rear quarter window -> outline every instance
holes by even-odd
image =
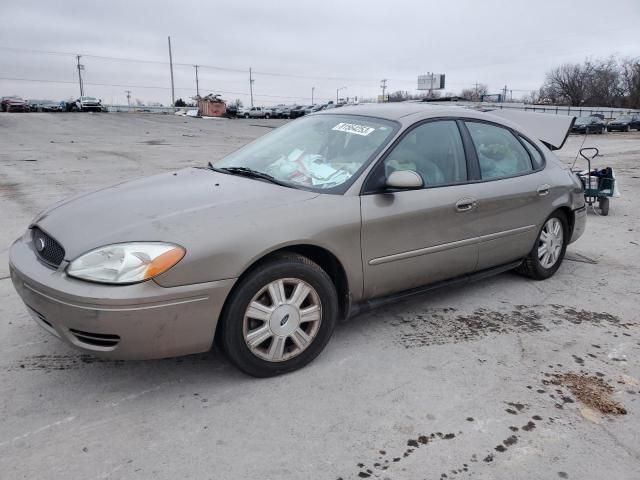
[[[541,169],[544,165],[544,160],[541,153],[537,148],[524,138],[520,136],[521,141],[522,141],[530,155],[533,165],[534,170]]]

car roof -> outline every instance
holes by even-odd
[[[392,120],[399,120],[404,117],[415,115],[427,117],[439,116],[464,115],[473,111],[459,106],[438,106],[415,102],[396,102],[392,103],[376,103],[345,106],[341,107],[340,114],[348,114],[369,116]],[[318,112],[318,115],[325,114],[338,114],[333,112]]]
[[[338,112],[333,109],[316,112],[312,115],[360,115],[381,118],[401,123],[405,128],[419,121],[439,117],[464,118],[490,121],[505,126],[534,137],[552,149],[558,149],[563,146],[575,117],[540,113],[520,112],[505,110],[488,110],[484,111],[460,106],[451,106],[433,105],[417,102],[397,102],[399,103],[367,104],[341,107]]]

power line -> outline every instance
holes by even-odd
[[[140,85],[119,84],[101,83],[91,83],[83,82],[83,85],[96,86],[117,87],[141,89],[147,89],[170,90],[171,87],[162,86]],[[0,77],[0,81],[19,81],[39,83],[66,84],[76,84],[76,81],[60,80],[51,80],[13,77]],[[310,97],[261,94],[254,94],[254,97],[267,98],[309,100]],[[220,90],[213,88],[204,88],[204,90],[208,90],[214,92],[236,95],[245,95],[249,96],[251,92],[241,91],[232,91]],[[175,87],[175,90],[192,91],[192,87]],[[330,99],[325,97],[324,100],[328,100]]]
[[[313,79],[333,81],[334,80],[357,82],[367,82],[374,83],[371,79],[348,77],[315,76],[309,75],[292,74],[283,72],[253,71],[254,74],[269,76],[306,79],[315,80]],[[106,60],[131,62],[162,65],[168,65],[172,62],[126,57],[117,57],[84,53],[79,54],[85,58],[92,58]],[[78,54],[70,52],[50,51],[0,46],[0,49],[21,52],[76,57]],[[216,65],[198,64],[199,68],[210,69],[235,73],[246,73],[246,69],[227,67]],[[173,66],[189,67],[193,67],[193,63],[183,63],[173,62]],[[409,80],[399,80],[403,82]]]

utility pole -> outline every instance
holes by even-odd
[[[343,87],[337,88],[336,93],[336,106],[339,102],[339,91],[348,87],[344,86]]]
[[[506,102],[507,98],[507,85],[505,85],[503,91],[503,95],[502,102]]]
[[[172,57],[171,40],[169,35],[168,38],[169,57],[170,63],[171,81],[172,103],[172,107],[175,106],[175,94],[174,83],[173,66]]]
[[[314,102],[314,96],[315,86],[313,86],[311,90],[311,103],[313,106]]]
[[[81,72],[84,68],[84,65],[80,64],[80,61],[81,55],[77,55],[77,66],[79,82],[80,94],[81,97],[84,96],[83,83]]]
[[[250,91],[250,95],[251,107],[255,106],[254,105],[253,96],[253,85],[254,81],[252,77],[252,70],[250,66],[249,71],[249,75]]]
[[[197,97],[200,97],[199,89],[199,85],[198,72],[199,65],[194,65],[195,70],[196,86],[197,93]]]
[[[131,91],[129,90],[125,90],[125,91],[127,94],[127,100],[128,106],[130,109],[131,103],[130,105]]]
[[[385,100],[385,92],[387,87],[386,85],[387,79],[383,79],[381,81],[382,97],[382,101],[384,104]]]
[[[473,84],[475,85],[475,97],[476,101],[479,101],[478,90],[479,84],[477,83]]]

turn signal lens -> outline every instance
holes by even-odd
[[[155,258],[147,267],[145,271],[144,278],[149,279],[163,273],[172,267],[182,259],[185,253],[184,249],[180,247],[176,247],[170,250],[169,250]]]

